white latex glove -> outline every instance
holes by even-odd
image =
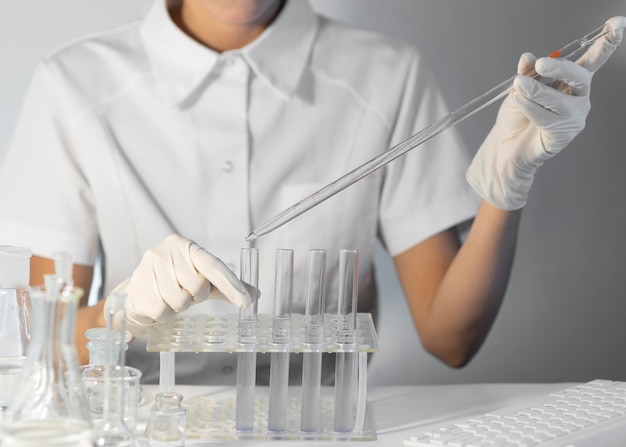
[[[178,235],[172,235],[155,247],[147,251],[131,277],[115,288],[114,292],[124,292],[126,296],[126,327],[134,336],[141,335],[147,327],[159,321],[164,321],[192,305],[208,299],[221,299],[232,303],[240,307],[247,307],[251,301],[251,296],[246,287],[222,261],[193,242]],[[107,303],[105,303],[105,318],[108,313]]]
[[[622,40],[623,30],[626,26],[626,17],[614,17],[605,23],[607,34],[597,40],[576,62],[546,57],[536,59],[529,52],[522,55],[518,65],[519,76],[515,79],[512,92],[508,95],[501,106],[494,126],[481,146],[468,169],[466,177],[470,184],[482,198],[501,209],[514,210],[524,207],[537,169],[546,160],[557,154],[564,148],[583,130],[590,107],[589,98],[592,76],[609,58]],[[534,72],[541,76],[542,82],[524,74]]]

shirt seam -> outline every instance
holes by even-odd
[[[392,129],[391,123],[379,110],[374,107],[365,99],[352,87],[347,83],[345,81],[332,78],[325,72],[314,67],[310,67],[311,72],[316,76],[333,85],[339,86],[349,93],[361,106],[370,111],[376,116],[377,116],[388,131]]]
[[[88,104],[82,107],[78,107],[76,113],[69,116],[69,123],[70,128],[74,128],[79,127],[84,120],[106,107],[119,101],[127,95],[142,79],[146,79],[153,76],[152,72],[149,71],[136,74],[136,75],[116,91],[103,100]],[[53,77],[59,82],[60,75],[58,76],[49,64],[46,68]]]

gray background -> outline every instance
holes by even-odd
[[[585,381],[594,378],[626,379],[626,287],[624,281],[626,274],[626,207],[622,195],[626,192],[624,127],[626,123],[626,43],[594,78],[591,113],[585,130],[557,159],[549,161],[539,172],[523,217],[517,257],[504,305],[486,344],[470,365],[462,370],[450,370],[423,352],[389,259],[380,251],[378,271],[384,302],[379,330],[381,351],[373,356],[370,369],[370,384],[425,384],[479,382]],[[317,10],[341,20],[407,40],[419,46],[434,68],[450,106],[456,108],[512,75],[522,51],[543,55],[595,28],[614,15],[626,15],[625,0],[527,0],[514,2],[499,0],[312,0]],[[142,16],[151,0],[2,0],[0,23],[0,157],[7,145],[27,83],[37,61],[57,46],[77,36],[112,26]],[[459,125],[469,148],[475,151],[490,128],[498,108],[493,107]]]

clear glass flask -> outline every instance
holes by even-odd
[[[6,246],[0,246],[0,425],[2,420],[2,415],[10,400],[18,378],[21,373],[25,362],[27,349],[31,338],[30,319],[30,301],[27,288],[29,283],[31,250],[27,247]]]
[[[83,294],[83,290],[75,287],[63,287],[62,282],[54,275],[46,275],[46,287],[29,287],[29,293],[32,304],[32,337],[27,353],[27,358],[15,392],[6,411],[4,425],[2,429],[2,447],[46,446],[63,447],[94,447],[94,437],[78,365],[78,357],[74,340],[76,314],[79,300]]]

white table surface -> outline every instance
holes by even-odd
[[[266,441],[209,441],[187,440],[186,446],[211,446],[222,445],[245,446],[268,446],[300,444],[310,446],[341,447],[356,447],[403,446],[403,441],[425,426],[482,413],[491,410],[520,403],[572,385],[568,383],[555,383],[551,384],[477,384],[422,386],[402,386],[374,387],[367,390],[368,409],[373,417],[377,435],[377,440],[360,442],[352,441]],[[188,399],[202,394],[220,392],[225,387],[176,386],[176,390]],[[142,436],[149,414],[150,405],[143,405],[139,410],[138,438],[141,446],[148,446],[148,440]],[[159,390],[157,385],[146,385],[143,390],[153,396]]]

